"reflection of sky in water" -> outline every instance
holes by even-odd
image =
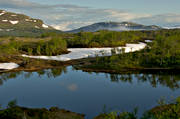
[[[14,78],[3,81],[3,83],[0,87],[0,104],[6,105],[10,100],[17,99],[19,105],[23,106],[32,107],[47,107],[56,106],[70,110],[75,112],[87,114],[88,118],[95,116],[103,110],[103,106],[106,105],[107,109],[117,109],[123,111],[132,111],[138,105],[140,113],[141,111],[149,109],[153,107],[157,104],[157,100],[164,96],[169,99],[179,96],[180,90],[177,85],[179,85],[178,79],[180,79],[178,75],[173,78],[177,80],[167,80],[169,77],[169,75],[164,75],[163,77],[157,76],[155,77],[156,81],[151,78],[154,76],[148,75],[112,75],[101,73],[98,74],[94,73],[88,73],[80,71],[72,70],[70,66],[67,69],[67,73],[63,73],[59,70],[54,70],[52,71],[48,70],[44,72],[42,71],[38,73],[26,73],[18,74],[16,78]],[[8,76],[10,77],[14,77],[15,73]],[[1,79],[6,77],[1,75]],[[157,80],[159,78],[162,78],[162,80]],[[177,87],[175,88],[172,90],[173,87]],[[121,78],[121,80],[117,79]]]
[[[63,82],[60,82],[60,86],[61,86],[65,88],[70,91],[77,91],[78,89],[78,85],[74,83],[70,84],[67,83],[67,84]]]

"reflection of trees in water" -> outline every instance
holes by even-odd
[[[158,73],[149,73],[129,74],[111,74],[109,75],[111,79],[112,82],[120,82],[118,81],[132,83],[134,82],[132,81],[137,79],[137,80],[139,83],[148,82],[153,86],[151,87],[157,87],[158,85],[162,85],[168,87],[173,90],[180,88],[180,74],[178,73],[175,74],[171,73],[160,73],[156,72]],[[31,77],[36,73],[37,73],[39,77],[43,76],[47,76],[49,78],[54,78],[59,76],[63,73],[67,73],[67,71],[66,67],[60,67],[62,68],[54,69],[50,69],[42,70],[35,72],[22,72],[24,71],[18,72],[13,72],[1,73],[0,76],[0,85],[3,85],[3,82],[7,81],[9,79],[14,79],[19,77],[17,76],[21,76],[27,79]],[[106,77],[108,77],[108,75],[106,72]],[[90,73],[89,75],[94,75]]]
[[[43,70],[37,71],[37,73],[39,76],[40,77],[46,75],[49,77],[47,78],[52,78],[53,77],[54,78],[59,76],[63,73],[67,73],[67,71],[66,67],[62,67],[57,69],[53,69]]]
[[[133,80],[132,74],[110,74],[111,81],[114,82],[119,82],[119,81],[132,83],[132,78]]]
[[[180,79],[180,75],[176,74],[175,75],[173,74],[155,74],[147,75],[149,74],[146,74],[142,75],[136,75],[136,78],[139,79],[137,80],[142,82],[149,81],[153,87],[157,87],[158,84],[160,84],[164,86],[168,87],[172,89],[175,89],[180,88],[180,82],[179,84]]]
[[[22,72],[11,72],[1,73],[0,76],[0,85],[3,85],[4,82],[10,79],[12,79],[19,78],[17,77],[22,75],[25,79],[27,79],[33,76],[35,72],[25,72],[21,71]],[[52,77],[54,78],[59,76],[63,73],[67,73],[67,71],[66,67],[63,67],[55,69],[51,69],[41,70],[36,72],[37,73],[39,77],[46,75],[49,77],[47,78],[52,78]]]
[[[180,74],[167,74],[169,73],[165,74],[162,73],[158,74],[110,74],[111,81],[113,82],[117,82],[119,81],[132,83],[132,80],[137,79],[137,81],[141,83],[145,82],[149,82],[152,86],[153,87],[157,87],[158,85],[162,85],[168,87],[173,90],[176,89],[180,88]]]
[[[22,72],[9,72],[7,73],[1,73],[0,76],[0,85],[3,85],[3,82],[7,81],[8,79],[12,79],[17,77],[18,76],[22,74]]]

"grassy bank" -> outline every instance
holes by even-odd
[[[179,119],[180,117],[180,98],[178,98],[172,103],[165,103],[165,101],[163,100],[159,100],[159,106],[156,107],[150,110],[144,112],[144,114],[140,117],[137,116],[138,110],[138,108],[135,108],[133,112],[123,112],[115,111],[108,113],[103,113],[93,119]]]
[[[16,101],[10,101],[6,109],[2,110],[0,110],[0,118],[3,119],[84,119],[84,115],[82,114],[80,114],[68,111],[69,110],[60,109],[56,107],[52,107],[49,109],[41,108],[43,109],[33,109],[22,107],[16,105]]]
[[[7,108],[5,109],[1,109],[0,112],[0,118],[3,119],[84,119],[85,117],[85,115],[72,112],[62,109],[57,108],[59,107],[52,107],[49,109],[41,108],[43,109],[34,109],[17,106],[16,101],[11,101],[10,103],[9,101]],[[180,98],[177,98],[174,102],[170,103],[165,103],[165,101],[163,100],[159,100],[159,106],[156,107],[144,112],[144,113],[141,117],[137,116],[138,110],[138,108],[135,108],[133,112],[124,112],[116,111],[108,112],[104,112],[93,118],[96,119],[179,119],[180,117]]]
[[[6,38],[1,38],[0,41],[1,45],[0,46],[0,55],[6,55],[4,54],[13,55],[25,54],[32,55],[56,55],[61,54],[68,53],[66,45],[66,42],[60,38],[55,37],[49,38],[43,38],[45,39],[39,38],[22,38],[8,37],[4,37]]]

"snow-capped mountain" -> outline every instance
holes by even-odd
[[[174,26],[162,27],[165,29],[180,29],[180,25],[176,25]]]
[[[101,23],[96,23],[88,26],[82,27],[81,28],[69,31],[66,32],[70,32],[75,33],[83,31],[84,32],[94,32],[100,30],[104,30],[119,31],[123,31],[138,30],[158,30],[162,28],[154,25],[148,26],[143,25],[130,22],[99,22]]]
[[[14,13],[12,12],[8,12],[4,10],[0,10],[0,35],[15,35],[20,36],[24,34],[32,35],[40,33],[47,31],[55,30],[54,28],[50,26],[45,24],[42,20],[38,19],[34,19],[28,16],[21,14]]]

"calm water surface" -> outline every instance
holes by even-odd
[[[65,109],[80,113],[86,114],[86,118],[90,119],[95,116],[102,112],[105,104],[107,111],[117,110],[124,111],[132,111],[135,107],[139,107],[139,113],[142,114],[144,110],[149,109],[157,105],[157,100],[163,97],[169,100],[180,96],[180,75],[176,74],[128,74],[121,74],[89,73],[75,70],[71,67],[66,67],[68,68],[45,70],[30,73],[26,72],[6,73],[0,74],[0,103],[5,107],[10,100],[17,99],[18,105],[23,106],[37,108],[45,107],[48,108],[54,106]]]

